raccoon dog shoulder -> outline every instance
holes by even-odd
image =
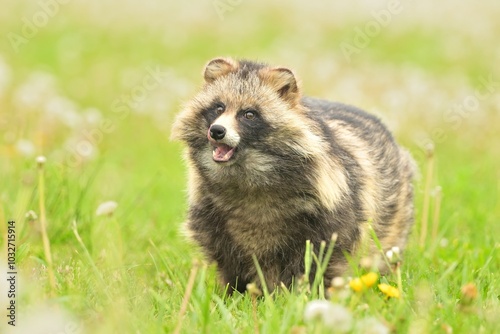
[[[283,282],[287,286],[304,274],[304,257],[306,240],[310,240],[317,251],[322,240],[330,241],[333,233],[337,234],[334,252],[325,275],[325,282],[344,273],[347,268],[346,254],[355,254],[359,249],[370,221],[384,251],[396,246],[404,248],[413,221],[412,160],[407,151],[399,147],[383,124],[375,117],[351,106],[302,96],[294,73],[289,69],[250,61],[219,58],[209,62],[204,71],[205,83],[200,93],[189,102],[177,117],[172,130],[172,137],[187,143],[186,153],[189,176],[189,210],[185,230],[202,248],[208,259],[216,262],[222,282],[239,291],[245,291],[247,283],[259,281],[252,257],[256,257],[262,269],[266,283],[271,289]]]

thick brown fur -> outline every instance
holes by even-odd
[[[322,240],[328,241],[335,232],[338,236],[330,266],[325,275],[325,281],[343,274],[348,267],[345,254],[354,255],[368,234],[368,221],[371,223],[384,251],[396,246],[403,250],[413,221],[413,196],[412,183],[414,164],[408,152],[397,145],[392,136],[379,119],[351,106],[308,97],[302,97],[297,79],[291,70],[248,61],[218,58],[209,62],[204,71],[205,84],[201,91],[179,114],[173,127],[172,136],[187,143],[186,155],[189,174],[189,211],[185,229],[188,235],[200,245],[209,259],[216,262],[222,281],[237,290],[244,291],[247,283],[259,281],[252,258],[254,254],[263,270],[267,285],[271,288],[283,282],[286,286],[304,273],[304,257],[306,240],[310,240],[317,250]],[[227,130],[223,139],[215,140],[211,126],[215,124]],[[235,154],[222,157],[232,147]]]

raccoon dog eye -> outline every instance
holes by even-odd
[[[249,120],[253,120],[256,116],[256,113],[253,111],[246,111],[244,115],[245,118]]]
[[[225,105],[223,104],[218,104],[215,109],[218,115],[219,113],[219,115],[222,114],[225,110]]]

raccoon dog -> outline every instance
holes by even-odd
[[[398,146],[389,132],[377,118],[351,106],[302,96],[294,73],[289,69],[244,60],[238,61],[227,58],[218,58],[209,62],[204,71],[205,83],[200,93],[186,105],[173,124],[172,137],[187,143],[189,212],[185,228],[187,234],[199,244],[208,258],[216,262],[221,281],[241,293],[249,282],[259,282],[252,256],[256,257],[262,269],[266,283],[271,290],[282,282],[287,286],[304,274],[304,259],[306,240],[310,240],[317,251],[322,240],[330,241],[333,233],[337,234],[334,252],[324,278],[325,282],[344,273],[348,267],[345,254],[355,255],[367,234],[370,221],[384,251],[396,246],[404,248],[413,221],[412,160],[408,152]]]

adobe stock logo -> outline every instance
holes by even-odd
[[[18,53],[21,47],[26,44],[38,34],[39,30],[43,28],[48,24],[50,20],[58,14],[62,5],[68,4],[71,0],[43,0],[38,2],[39,9],[29,18],[24,15],[21,19],[22,25],[20,31],[20,33],[12,32],[7,33],[6,36],[11,46],[16,53]]]
[[[400,1],[396,0],[392,0],[387,4],[387,8],[376,11],[371,11],[372,20],[368,21],[363,28],[356,26],[354,29],[355,34],[351,41],[342,41],[339,46],[344,56],[348,62],[351,62],[353,54],[358,54],[370,44],[372,39],[380,34],[383,27],[385,28],[391,23],[394,16],[401,14],[404,8]]]
[[[212,3],[214,8],[217,13],[217,14],[221,20],[224,20],[226,12],[230,12],[234,11],[237,6],[239,6],[242,2],[242,0],[214,0]]]

